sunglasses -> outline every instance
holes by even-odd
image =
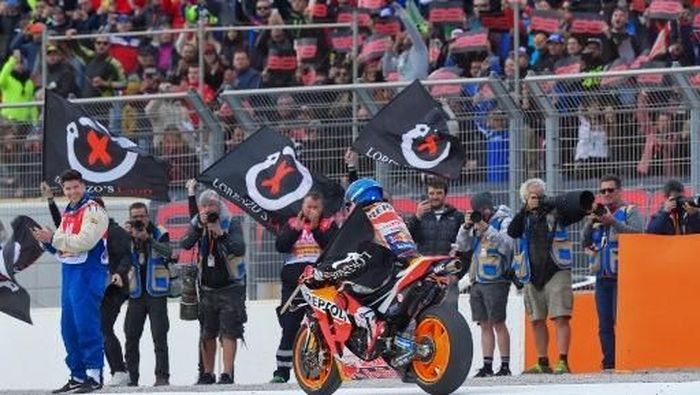
[[[599,192],[602,195],[615,193],[614,192],[617,190],[614,188],[602,188],[604,189],[600,189]]]

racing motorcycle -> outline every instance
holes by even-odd
[[[301,282],[298,288],[305,301],[295,307],[305,306],[306,315],[293,344],[293,366],[297,382],[306,393],[312,395],[330,395],[340,387],[343,381],[350,379],[355,368],[347,362],[346,349],[362,360],[371,361],[380,358],[403,377],[416,382],[427,394],[450,394],[462,385],[471,367],[473,348],[471,333],[465,320],[457,309],[457,302],[447,298],[448,288],[456,279],[455,274],[461,270],[461,262],[451,257],[417,257],[395,271],[394,280],[375,293],[374,301],[364,303],[361,297],[354,296],[346,283],[338,287],[331,285],[313,289]],[[358,309],[370,307],[377,313],[377,322],[384,330],[371,331],[356,322],[354,318]]]

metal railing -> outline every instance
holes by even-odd
[[[647,219],[661,204],[660,186],[671,176],[688,184],[696,194],[700,191],[700,92],[697,84],[700,67],[559,76],[541,76],[525,78],[517,101],[512,81],[492,78],[425,81],[425,85],[450,116],[450,132],[460,138],[468,158],[459,178],[450,183],[451,203],[463,210],[469,206],[468,196],[480,191],[491,190],[498,204],[506,204],[517,210],[521,205],[517,189],[524,179],[537,176],[546,179],[549,193],[598,188],[597,179],[604,173],[613,172],[623,177],[625,199],[638,206]],[[156,96],[130,96],[79,100],[94,117],[110,126],[113,132],[128,136],[153,153],[163,155],[182,170],[171,185],[174,202],[154,212],[175,235],[182,235],[188,219],[174,208],[184,200],[184,181],[264,124],[279,130],[296,141],[301,159],[311,168],[343,183],[347,180],[343,155],[365,123],[408,84],[404,82],[391,83],[318,86],[222,92],[217,106],[205,105],[196,92]],[[22,146],[14,155],[0,154],[0,197],[38,197],[37,185],[40,178],[41,148],[31,131],[37,124],[4,121],[3,143],[13,142]],[[274,251],[274,237],[248,218],[243,217],[249,254],[247,258],[251,298],[270,296],[263,288],[274,289],[283,258]],[[424,176],[412,170],[377,165],[365,157],[359,163],[360,175],[379,177],[401,211],[410,216],[424,191]],[[6,224],[26,204],[16,199],[0,203],[0,220]],[[182,129],[174,139],[153,119],[182,120],[193,127]],[[3,176],[8,174],[27,189],[17,196],[17,187],[2,184]],[[587,273],[581,253],[576,256],[575,273],[579,279]],[[171,150],[165,153],[156,149],[164,140],[186,151]],[[0,105],[0,115],[7,109],[23,107],[19,105]],[[570,230],[574,240],[578,241],[577,225]],[[25,108],[40,106],[41,102],[24,104]],[[16,158],[8,172],[7,158]],[[173,106],[153,108],[159,102]],[[6,138],[11,129],[15,138]]]

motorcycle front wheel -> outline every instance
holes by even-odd
[[[323,337],[316,333],[312,328],[307,325],[303,325],[297,334],[294,342],[293,353],[293,366],[296,379],[301,388],[306,394],[313,395],[331,395],[341,386],[342,380],[337,365],[331,352]]]

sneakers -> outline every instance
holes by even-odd
[[[273,377],[270,381],[269,383],[275,383],[279,384],[283,383],[287,383],[288,379],[285,379],[284,377],[277,375],[273,375]]]
[[[233,380],[232,376],[226,373],[222,373],[220,376],[219,381],[216,383],[221,385],[226,384],[234,384],[234,380]]]
[[[491,367],[487,367],[485,366],[480,369],[479,369],[477,373],[474,377],[477,378],[481,378],[493,376],[493,371]]]
[[[169,379],[166,377],[157,377],[155,383],[154,382],[154,387],[165,386],[169,386]]]
[[[195,385],[210,385],[215,384],[216,380],[213,374],[208,373],[204,373],[202,374],[201,374],[198,380]]]
[[[71,392],[81,387],[83,383],[72,378],[70,378],[68,382],[62,387],[58,389],[52,391],[52,394],[57,394]]]
[[[537,363],[531,367],[523,372],[523,374],[549,374],[553,373],[553,372],[550,366],[544,366],[538,363]]]
[[[129,376],[126,372],[118,371],[113,374],[113,375],[107,386],[112,387],[120,387],[127,386],[130,381]]]
[[[89,377],[88,377],[82,385],[74,392],[72,393],[91,393],[98,390],[102,389],[102,383],[100,383],[96,382],[93,378]]]
[[[508,366],[502,366],[497,373],[494,374],[494,376],[511,376],[512,374]]]
[[[557,375],[564,374],[570,374],[571,372],[569,368],[568,363],[562,360],[560,360],[557,364],[554,370],[554,374],[559,374]]]

